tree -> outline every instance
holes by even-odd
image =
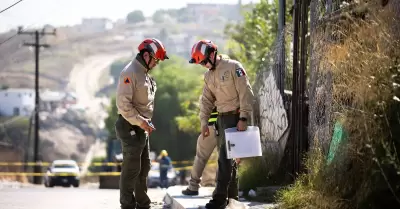
[[[164,18],[165,12],[164,10],[159,10],[155,11],[155,12],[152,17],[153,22],[157,23],[161,23],[164,22]]]
[[[120,73],[125,66],[131,61],[131,58],[122,58],[124,59],[120,59],[113,62],[110,67],[110,74],[114,79],[115,82],[117,82],[119,78]]]
[[[131,12],[127,15],[126,21],[127,19],[127,23],[134,23],[132,24],[137,23],[144,22],[145,20],[145,18],[143,12],[140,10],[136,10]]]
[[[184,11],[181,9],[169,9],[163,10],[165,9],[158,9],[160,10],[156,10],[152,17],[153,21],[156,23],[161,23],[165,21],[165,19],[164,21],[166,15],[172,18],[178,19],[177,18],[183,13],[179,11]]]
[[[251,78],[254,78],[256,72],[264,62],[266,54],[273,48],[273,44],[276,39],[278,31],[278,4],[277,0],[272,1],[265,0],[261,0],[252,10],[244,14],[244,20],[242,23],[234,25],[230,24],[225,28],[225,33],[231,39],[228,43],[229,52],[231,57],[240,60],[245,65],[251,76]],[[286,16],[286,22],[290,22],[291,17],[287,11]],[[286,1],[288,10],[290,9],[292,4],[291,1]]]
[[[196,17],[185,8],[182,8],[178,10],[178,14],[180,15],[176,16],[176,17],[178,21],[178,22],[182,23],[186,23],[193,22],[196,20]]]
[[[105,126],[109,134],[108,138],[111,139],[115,139],[116,137],[116,135],[114,127],[115,122],[117,119],[117,114],[116,99],[114,95],[111,100],[111,104],[107,112],[108,113],[108,117],[105,120]]]
[[[154,70],[153,74],[157,84],[157,89],[155,105],[155,109],[153,121],[156,126],[157,130],[154,134],[153,146],[158,146],[157,149],[167,148],[170,152],[175,153],[173,157],[183,160],[193,157],[196,145],[196,138],[199,130],[184,127],[191,126],[186,121],[179,120],[176,118],[187,117],[189,112],[194,111],[198,111],[195,105],[185,105],[188,104],[194,104],[198,102],[199,94],[196,95],[198,89],[202,84],[202,75],[204,71],[199,66],[189,65],[186,60],[178,57],[173,57],[170,62],[164,62]],[[184,151],[181,146],[186,146]]]

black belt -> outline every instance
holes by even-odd
[[[129,126],[137,128],[140,128],[140,126],[130,124],[130,122],[125,119],[121,114],[118,114],[118,118],[119,116],[125,123],[129,124]]]
[[[222,116],[231,115],[239,114],[240,113],[238,108],[237,110],[225,112],[219,112],[218,114]]]

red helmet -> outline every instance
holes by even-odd
[[[191,63],[200,64],[200,63],[208,58],[209,58],[210,53],[217,51],[217,45],[215,45],[212,41],[208,40],[201,40],[199,41],[193,45],[191,53],[191,60],[188,62]]]
[[[157,39],[153,38],[148,38],[150,39],[145,39],[138,47],[139,52],[143,51],[141,50],[146,50],[153,56],[157,59],[162,60],[162,61],[165,59],[169,59],[169,57],[167,55],[166,50],[162,42]]]

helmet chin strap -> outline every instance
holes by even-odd
[[[208,62],[210,62],[212,66],[210,69],[211,70],[215,70],[216,66],[217,51],[216,50],[214,56],[214,60],[212,63],[209,57],[208,58]]]
[[[152,58],[151,57],[147,63],[144,58],[144,52],[143,54],[142,52],[141,57],[145,65],[145,67],[147,70],[148,73],[150,70],[149,64],[150,64]]]

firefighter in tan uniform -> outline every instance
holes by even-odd
[[[191,55],[192,59],[188,62],[202,65],[209,70],[204,75],[204,85],[200,105],[200,118],[202,129],[202,133],[204,137],[209,136],[210,132],[207,122],[212,111],[216,105],[218,113],[219,146],[218,170],[217,185],[211,201],[206,204],[206,208],[225,208],[227,204],[228,193],[238,186],[237,173],[237,165],[235,160],[231,159],[227,159],[224,130],[228,128],[236,127],[238,131],[243,131],[247,130],[247,119],[251,116],[253,100],[254,95],[248,78],[245,70],[240,62],[230,59],[225,59],[217,55],[217,46],[212,42],[208,40],[202,40],[193,45]]]
[[[204,138],[202,134],[198,135],[196,150],[196,154],[195,158],[191,172],[191,176],[188,187],[184,190],[182,192],[183,195],[187,195],[191,196],[198,195],[199,185],[201,181],[202,174],[209,159],[213,151],[217,145],[216,132],[216,125],[218,113],[215,107],[212,112],[208,121],[208,125],[211,132],[209,136]]]
[[[191,172],[191,176],[188,187],[182,191],[182,195],[195,196],[199,194],[198,190],[199,190],[202,175],[206,165],[213,151],[217,145],[217,137],[218,133],[217,128],[217,118],[218,114],[216,106],[210,115],[208,122],[208,125],[210,132],[209,136],[204,138],[201,132],[197,139],[196,154],[195,158]],[[236,187],[230,190],[228,194],[228,198],[238,199],[238,188]],[[221,54],[220,57],[224,59],[229,59],[230,56]]]
[[[156,90],[156,84],[153,78],[149,76],[149,71],[157,65],[160,60],[168,59],[165,48],[159,40],[155,39],[145,39],[138,47],[139,52],[136,56],[121,72],[117,86],[116,100],[116,104],[118,111],[118,118],[115,124],[116,135],[121,142],[123,157],[122,169],[120,179],[120,201],[121,209],[150,208],[150,200],[147,194],[147,177],[151,167],[151,163],[149,155],[149,141],[148,136],[155,129],[151,122],[153,114],[154,102],[154,98]]]

